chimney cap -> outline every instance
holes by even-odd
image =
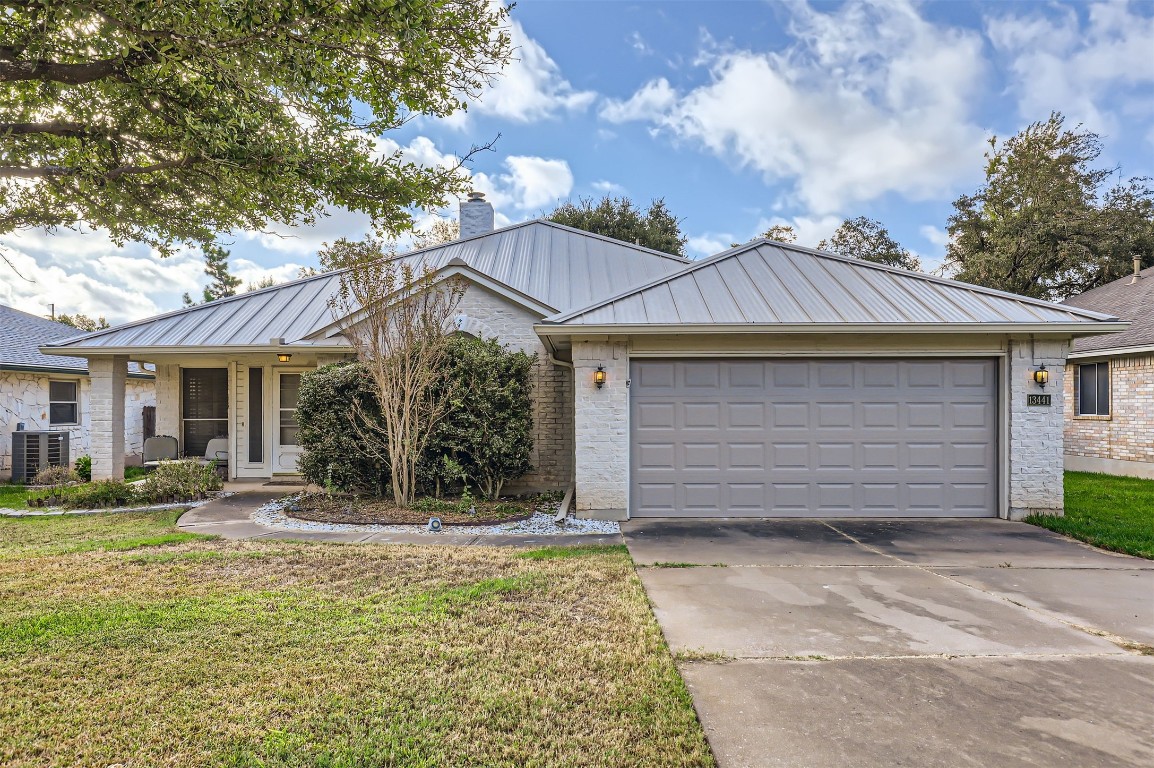
[[[470,191],[468,194],[468,200],[471,202],[475,202],[484,201],[485,197],[485,193],[478,191]]]

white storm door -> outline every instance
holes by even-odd
[[[274,431],[273,474],[297,473],[297,462],[301,452],[298,439],[299,429],[296,417],[296,412],[302,373],[277,371],[276,377],[273,429]]]

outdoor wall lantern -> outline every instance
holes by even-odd
[[[603,365],[599,365],[593,375],[593,380],[597,388],[601,389],[607,381],[607,375]]]
[[[1041,388],[1045,388],[1049,378],[1049,372],[1043,363],[1038,369],[1033,372],[1033,379]]]
[[[282,363],[288,363],[291,359],[292,355],[288,353],[278,353],[277,356],[278,361]]]

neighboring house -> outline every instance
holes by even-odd
[[[47,356],[39,351],[38,346],[76,337],[83,333],[75,328],[0,305],[0,479],[11,478],[12,434],[22,422],[26,430],[62,430],[70,433],[70,455],[73,459],[90,452],[90,429],[92,414],[89,400],[90,386],[86,360],[78,357]],[[134,363],[124,389],[124,451],[139,456],[143,443],[143,407],[155,405],[153,374]]]
[[[535,472],[520,487],[576,487],[577,511],[588,516],[1003,516],[1062,511],[1062,370],[1072,338],[1127,328],[1110,315],[1045,302],[764,240],[693,262],[542,220],[492,230],[493,208],[477,195],[462,204],[462,239],[399,257],[463,279],[468,285],[456,320],[459,330],[539,354],[535,391]],[[351,353],[327,304],[341,277],[333,272],[182,310],[43,348],[46,353],[88,357],[97,402],[119,403],[129,359],[157,365],[157,432],[177,435],[185,452],[195,455],[212,436],[228,436],[233,477],[264,477],[294,472],[298,453],[294,412],[301,373]],[[116,474],[120,425],[115,415],[99,425],[93,473]],[[1033,377],[1043,364],[1053,379],[1044,391]],[[1027,395],[1050,395],[1051,405],[1027,405]]]
[[[1067,469],[1154,478],[1154,267],[1139,271],[1137,263],[1135,274],[1070,298],[1064,304],[1114,315],[1132,322],[1130,328],[1122,333],[1076,339],[1069,357],[1066,380],[1065,465]]]

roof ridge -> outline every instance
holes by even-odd
[[[727,249],[707,258],[691,262],[686,268],[627,289],[616,295],[547,319],[547,323],[561,323],[641,292],[660,284],[668,282],[718,262],[767,245],[784,250],[789,250],[854,266],[874,269],[892,274],[921,280],[953,289],[965,290],[983,295],[988,295],[1052,309],[1057,308],[1095,320],[1117,319],[1112,315],[1033,298],[915,271],[904,269],[788,243],[762,238],[757,238],[746,243]]]
[[[604,241],[619,245],[623,245],[648,255],[654,255],[681,263],[693,263],[694,260],[684,256],[680,256],[626,241],[563,224],[543,217],[524,222],[530,224],[539,223],[571,233]]]

